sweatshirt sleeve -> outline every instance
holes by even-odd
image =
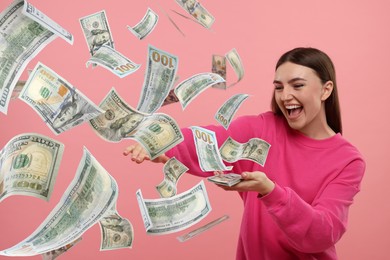
[[[361,180],[363,176],[365,168],[365,162],[361,159],[356,159],[346,166],[339,176],[329,183],[320,195],[310,204],[304,201],[301,197],[288,187],[282,187],[277,184],[272,192],[265,196],[260,198],[266,207],[269,213],[280,228],[284,232],[292,246],[298,251],[306,253],[314,253],[321,252],[334,245],[342,236],[346,230],[349,206],[353,203],[354,196],[359,192]]]
[[[226,139],[230,136],[239,142],[246,142],[249,138],[253,137],[253,129],[261,129],[258,127],[252,127],[249,125],[257,124],[261,121],[259,116],[242,116],[233,121],[232,122],[227,131],[221,126],[212,125],[202,126],[202,127],[212,131],[216,134],[218,149],[223,144]],[[177,159],[189,168],[189,173],[197,176],[204,177],[208,177],[213,175],[213,172],[203,172],[200,168],[195,145],[193,136],[191,128],[181,128],[185,140],[165,153],[169,157],[174,157]],[[225,166],[234,165],[226,162],[224,162]]]

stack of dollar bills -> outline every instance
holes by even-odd
[[[229,187],[233,186],[238,183],[242,181],[242,178],[240,174],[232,173],[227,173],[229,174],[224,174],[212,176],[207,178],[207,180],[216,184],[220,185],[229,186]]]

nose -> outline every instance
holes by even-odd
[[[282,93],[281,94],[281,100],[283,101],[287,101],[293,99],[293,96],[290,90],[288,89],[290,88],[284,88]]]

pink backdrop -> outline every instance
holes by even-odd
[[[163,107],[158,111],[172,115],[181,126],[216,124],[214,114],[224,101],[234,94],[245,93],[252,95],[243,104],[236,115],[255,114],[268,110],[273,87],[272,82],[275,62],[282,53],[296,46],[310,46],[322,49],[332,57],[337,69],[345,137],[360,149],[367,161],[367,170],[361,189],[351,209],[348,231],[337,245],[340,259],[388,259],[390,224],[390,188],[390,167],[387,162],[390,126],[386,113],[390,91],[386,81],[390,66],[389,2],[385,0],[335,1],[289,0],[261,1],[217,1],[205,0],[201,2],[216,19],[211,31],[170,11],[171,9],[184,13],[174,0],[151,0],[135,1],[117,0],[63,1],[55,0],[47,1],[31,0],[32,4],[73,34],[75,40],[73,46],[59,38],[48,45],[28,64],[27,69],[33,69],[38,61],[50,67],[98,104],[113,86],[133,107],[137,106],[144,78],[148,44],[179,56],[179,81],[198,73],[211,71],[211,54],[224,54],[235,47],[240,55],[245,69],[244,79],[237,85],[227,90],[209,89],[204,92],[183,111],[178,103]],[[0,203],[0,250],[13,246],[31,234],[52,210],[73,178],[82,155],[82,149],[85,145],[118,182],[120,191],[117,206],[119,213],[133,223],[135,235],[133,248],[100,252],[100,229],[96,224],[84,234],[81,242],[64,255],[62,259],[169,259],[234,259],[242,209],[241,201],[235,193],[227,193],[206,181],[206,185],[213,210],[203,221],[185,231],[163,236],[148,236],[145,231],[135,196],[136,189],[141,188],[145,198],[158,198],[154,187],[163,179],[162,165],[147,163],[136,165],[122,155],[122,150],[132,142],[109,143],[96,136],[87,123],[55,136],[33,109],[19,99],[10,102],[8,115],[0,114],[0,148],[14,136],[21,133],[34,132],[49,136],[65,144],[65,151],[51,198],[49,202],[26,196],[11,196]],[[105,9],[117,50],[142,66],[136,73],[121,79],[102,67],[86,68],[85,64],[89,57],[88,49],[79,22],[79,18]],[[154,31],[143,40],[139,40],[127,30],[126,25],[133,26],[141,20],[149,6],[158,13],[160,19]],[[183,243],[178,242],[176,237],[225,214],[229,215],[230,219],[206,233]],[[188,175],[182,177],[178,184],[178,191],[183,192],[199,182],[198,178]],[[175,29],[159,6],[163,7],[184,32],[185,38]],[[232,69],[228,64],[228,81],[232,82],[237,79]],[[0,6],[1,11],[10,4],[11,0],[1,0]],[[25,71],[21,79],[28,79]],[[39,255],[30,259],[40,259]]]

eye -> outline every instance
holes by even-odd
[[[274,87],[275,91],[282,90],[283,89],[283,85],[274,85]]]
[[[296,88],[300,88],[304,86],[304,84],[294,84],[293,87]]]

